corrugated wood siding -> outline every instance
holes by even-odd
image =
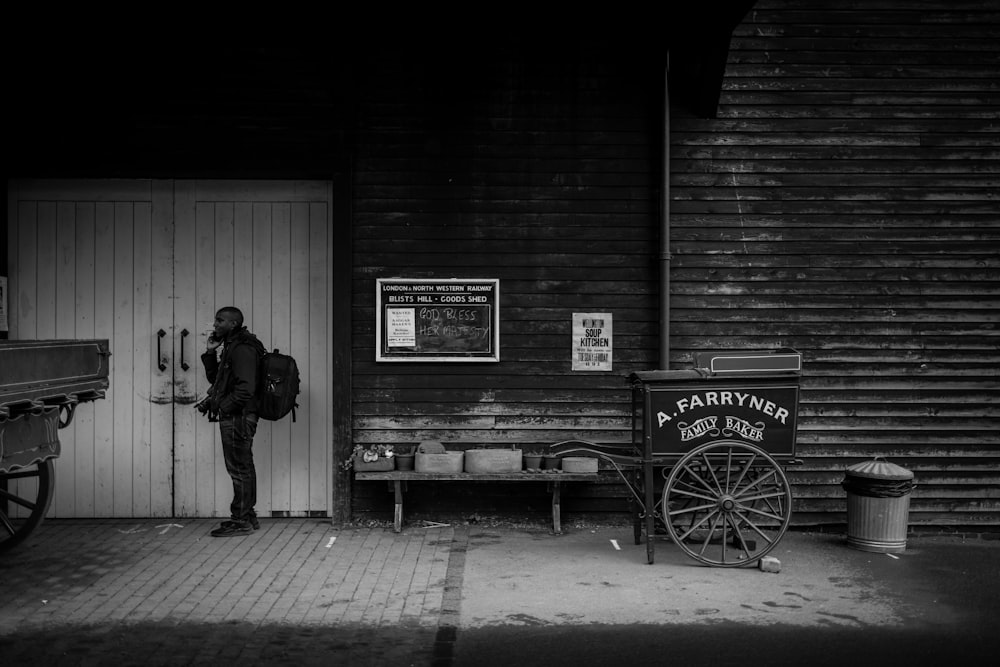
[[[804,465],[794,471],[797,524],[844,522],[843,468],[880,454],[916,472],[910,520],[913,524],[990,526],[1000,523],[1000,456],[998,394],[998,144],[1000,17],[994,2],[838,3],[762,0],[735,31],[717,120],[693,119],[677,104],[672,111],[672,366],[687,367],[695,350],[795,347],[805,354],[799,442]],[[623,375],[656,366],[656,245],[659,121],[657,72],[581,63],[576,68],[516,64],[498,68],[415,67],[400,78],[372,75],[363,102],[355,204],[355,441],[408,443],[437,438],[465,448],[480,443],[531,445],[573,436],[618,443],[627,441],[629,405]],[[373,363],[373,279],[398,275],[501,277],[503,363],[491,366],[418,365],[391,368]],[[615,318],[615,373],[572,374],[568,356],[570,316],[576,310],[608,310]],[[620,510],[622,491],[612,478],[566,501],[567,510]],[[387,507],[382,490],[355,488],[356,510]],[[424,489],[431,507],[455,502],[445,491]],[[505,491],[483,490],[486,505],[501,507]]]
[[[414,445],[424,440],[443,440],[449,448],[519,445],[527,448],[577,436],[605,443],[625,443],[629,437],[630,400],[624,375],[647,366],[656,345],[656,273],[652,250],[656,247],[655,143],[650,143],[651,106],[659,93],[644,73],[587,62],[462,61],[453,57],[448,61],[375,67],[366,77],[358,109],[361,127],[355,177],[354,442]],[[500,278],[501,362],[492,364],[443,363],[375,364],[374,279],[379,277]],[[499,485],[477,485],[466,490],[426,489],[413,495],[413,507],[548,510],[545,489],[507,489]],[[614,372],[571,372],[571,328],[573,312],[611,312],[614,319]],[[359,483],[355,487],[354,511],[391,508],[383,488]],[[621,512],[625,501],[616,497],[613,506]],[[611,495],[620,495],[619,485],[610,483]],[[601,488],[579,492],[601,496]]]
[[[678,362],[696,349],[792,346],[805,354],[799,442],[804,465],[793,473],[798,523],[843,521],[845,492],[839,486],[845,466],[879,455],[914,471],[918,486],[912,495],[910,524],[1000,525],[1000,394],[998,390],[1000,287],[1000,189],[1000,6],[995,2],[847,2],[798,1],[760,0],[734,35],[717,120],[700,120],[675,114],[672,139],[673,341]]]

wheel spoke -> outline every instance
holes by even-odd
[[[760,487],[760,485],[778,474],[776,469],[771,469],[765,474],[763,474],[753,480],[746,486],[738,492],[733,494],[738,498],[747,493],[751,492],[752,489]]]
[[[779,489],[772,492],[767,492],[759,494],[755,496],[737,498],[742,504],[748,501],[765,500],[773,498],[783,497],[786,493]]]
[[[713,489],[699,474],[686,465],[684,465],[681,471],[688,473],[688,478],[692,479],[697,482],[707,491],[715,497],[717,496],[717,489]],[[685,479],[683,483],[684,483],[691,487],[696,486]]]
[[[751,452],[742,468],[738,477],[732,488],[732,493],[736,496],[736,490],[747,474],[752,468],[757,458],[756,454]]]
[[[31,478],[38,478],[41,474],[38,469],[23,469],[15,471],[4,473],[0,476],[0,481],[12,479]]]
[[[770,544],[774,543],[773,542],[772,538],[771,538],[757,527],[754,523],[750,522],[746,517],[741,514],[737,512],[745,524],[762,538]]]
[[[772,502],[772,498],[768,497],[761,499],[762,501],[772,513],[780,515],[782,514],[780,499],[787,496],[787,492],[779,492],[777,495],[779,502],[776,507],[776,504]]]
[[[699,555],[705,556],[703,555],[710,542],[712,537],[716,530],[721,516],[721,512],[715,512],[713,515],[713,520],[711,528],[708,531],[705,538],[702,543]],[[691,530],[687,533],[690,534]]]
[[[714,503],[709,504],[685,507],[677,510],[673,510],[669,511],[669,516],[674,517],[711,510],[717,508],[717,504],[713,502]]]
[[[753,507],[747,506],[741,506],[741,510],[747,512],[751,512],[759,516],[765,517],[779,522],[783,519],[780,515],[768,513]]]
[[[16,529],[9,519],[6,513],[0,510],[0,525],[8,535],[14,535]]]
[[[737,522],[731,515],[728,519],[730,521],[736,537],[739,542],[739,550],[745,555],[745,559],[749,559],[751,555],[749,546],[744,538]],[[724,551],[723,556],[726,555]]]
[[[688,538],[691,534],[700,528],[710,519],[718,516],[719,512],[712,512],[707,514],[698,522],[690,527],[686,532],[679,536],[679,538],[682,542]],[[708,534],[709,538],[714,530],[714,523],[713,528],[709,530]]]
[[[715,488],[710,490],[717,493],[718,496],[724,493],[723,489],[715,473],[714,467],[703,452],[702,457],[709,474],[711,475],[712,481],[715,485]]]
[[[0,499],[1,499],[15,503],[29,510],[33,511],[37,505],[17,495],[4,490],[0,489]]]
[[[729,448],[726,455],[727,458],[726,463],[726,469],[727,473],[726,478],[726,485],[724,493],[729,494],[731,489],[729,484],[731,480],[732,461],[733,453],[733,449]],[[734,486],[732,488],[735,488],[735,484]]]
[[[716,498],[714,497],[705,495],[705,494],[696,492],[679,489],[675,489],[676,495],[681,495],[686,497],[695,498],[712,502],[715,502]]]
[[[723,513],[722,520],[721,558],[722,563],[725,564],[726,560],[728,537],[728,533],[729,519],[727,515]]]
[[[693,484],[686,478],[676,480],[675,484],[675,488],[679,487],[685,489],[692,491],[699,491],[706,490],[711,492],[710,488],[703,484]],[[713,493],[712,497],[715,497],[714,492]]]

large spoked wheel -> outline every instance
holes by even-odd
[[[43,462],[11,472],[0,472],[0,553],[22,542],[41,523],[47,511],[51,499],[54,477],[54,462],[50,459]]]
[[[769,455],[758,447],[737,441],[716,441],[698,447],[682,457],[674,467],[664,487],[662,504],[667,529],[674,542],[692,558],[712,566],[737,567],[752,565],[774,548],[787,529],[791,516],[791,490],[782,467]]]

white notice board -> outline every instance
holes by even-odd
[[[611,313],[573,313],[573,326],[572,371],[612,371],[613,330]]]
[[[376,362],[499,362],[499,279],[458,278],[438,279],[385,278],[376,280]]]

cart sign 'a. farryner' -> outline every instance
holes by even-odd
[[[699,386],[697,390],[674,388],[652,390],[650,398],[654,428],[653,437],[658,451],[688,451],[696,445],[716,439],[737,440],[760,446],[766,451],[781,451],[792,446],[794,440],[798,386],[744,385],[727,385],[721,383],[714,386]]]

